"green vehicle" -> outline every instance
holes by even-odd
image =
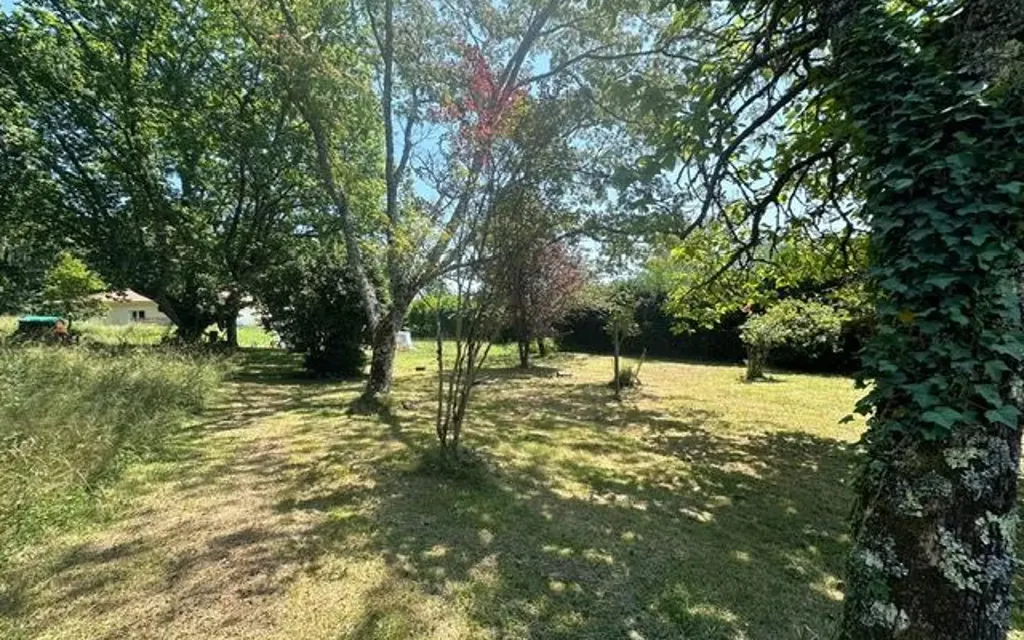
[[[68,322],[63,318],[56,316],[45,316],[29,315],[18,318],[18,326],[14,334],[15,339],[21,341],[37,341],[67,343],[71,341],[71,337],[68,331]]]

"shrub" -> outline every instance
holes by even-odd
[[[180,425],[188,413],[203,409],[220,381],[221,368],[214,360],[164,351],[122,350],[118,353],[69,348],[0,348],[0,506],[0,566],[13,550],[52,527],[68,521],[88,505],[89,491],[121,468],[123,461],[157,450],[171,430]]]
[[[324,256],[302,256],[275,272],[266,279],[259,294],[264,310],[264,322],[267,328],[277,333],[293,351],[305,354],[305,369],[322,376],[355,376],[361,374],[366,363],[364,348],[367,320],[355,282],[343,261]]]
[[[102,314],[106,308],[104,302],[93,296],[107,289],[106,285],[98,275],[90,270],[86,264],[67,251],[59,254],[57,261],[46,274],[43,283],[41,309],[46,312],[62,316],[72,322]]]
[[[454,294],[436,294],[432,293],[417,298],[410,306],[405,325],[415,337],[424,338],[431,338],[436,337],[437,329],[437,307],[440,302],[441,328],[442,334],[447,337],[453,336],[455,329],[455,318],[458,300]]]
[[[636,309],[636,320],[641,333],[624,341],[623,353],[629,355],[639,355],[645,348],[649,356],[659,358],[673,358],[732,363],[740,362],[744,358],[745,349],[739,337],[738,328],[745,318],[742,313],[727,315],[714,329],[699,329],[682,335],[673,329],[679,322],[664,310],[665,296],[648,294],[640,296]],[[589,306],[572,311],[566,319],[558,325],[558,345],[561,350],[591,353],[613,353],[612,340],[605,330],[607,311],[596,306]]]
[[[846,312],[820,303],[788,299],[773,306],[764,313],[751,317],[741,328],[740,335],[748,350],[747,380],[762,378],[765,361],[772,350],[782,345],[796,346],[810,353],[824,354],[837,352],[843,325],[848,319]]]

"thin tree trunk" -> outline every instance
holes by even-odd
[[[528,369],[530,365],[530,343],[528,339],[521,337],[518,342],[519,357],[521,369]]]
[[[620,339],[618,335],[613,337],[614,355],[614,361],[613,365],[614,369],[614,381],[615,395],[616,399],[621,399],[620,361]]]
[[[237,349],[239,345],[238,340],[238,321],[237,323],[238,314],[238,310],[232,310],[224,320],[225,324],[227,343],[230,348]]]
[[[538,355],[541,359],[547,357],[548,353],[547,345],[544,337],[542,336],[537,337]]]

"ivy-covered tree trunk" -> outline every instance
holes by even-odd
[[[956,40],[970,24],[917,23],[884,10],[883,3],[863,1],[833,39],[841,65],[842,100],[855,130],[871,224],[873,276],[878,302],[878,331],[865,352],[865,376],[874,384],[860,408],[871,415],[865,441],[867,457],[860,480],[840,637],[844,640],[1003,640],[1008,633],[1019,461],[1022,341],[1018,281],[1024,183],[1024,129],[1012,88],[1002,91],[967,61]]]

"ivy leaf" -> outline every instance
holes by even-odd
[[[924,412],[920,415],[922,421],[937,425],[945,429],[950,429],[962,418],[962,414],[954,409],[947,407],[941,407]]]
[[[956,276],[945,274],[937,274],[927,277],[926,283],[934,285],[938,288],[944,289],[948,287],[957,280]]]
[[[1003,399],[998,390],[997,386],[992,384],[983,384],[977,386],[976,389],[977,393],[986,401],[993,406],[998,406],[1003,403]]]
[[[1016,181],[1003,184],[997,186],[997,190],[1000,192],[1015,196],[1020,195],[1024,186],[1024,182]]]
[[[1010,369],[1002,360],[989,360],[984,363],[984,369],[989,378],[997,380],[1001,378],[1003,373],[1004,373]]]
[[[997,409],[992,409],[985,412],[985,417],[991,422],[1000,423],[1012,428],[1017,428],[1021,412],[1015,407],[1009,404],[1005,404]]]

